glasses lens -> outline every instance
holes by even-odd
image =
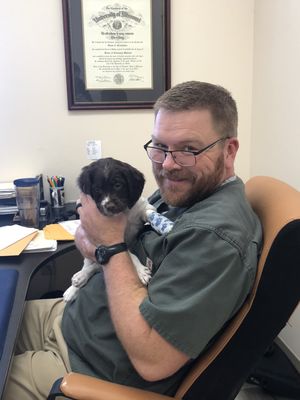
[[[159,163],[163,163],[165,159],[165,153],[163,150],[155,148],[148,147],[147,149],[147,153],[150,159],[155,162]]]
[[[195,156],[194,154],[190,152],[178,151],[174,151],[173,153],[173,157],[176,163],[182,166],[191,166],[195,165]]]
[[[172,156],[175,162],[180,165],[183,166],[191,166],[195,165],[195,158],[194,154],[190,152],[178,151],[172,151]],[[155,162],[158,163],[163,163],[166,157],[166,151],[157,148],[147,147],[147,153],[150,159]]]

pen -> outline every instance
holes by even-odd
[[[64,185],[65,178],[61,176],[57,177],[57,183],[59,187],[63,187]]]
[[[53,183],[52,179],[47,176],[47,180],[49,184],[49,186],[53,188],[54,187],[55,187],[54,183]]]
[[[49,178],[47,175],[47,180],[51,188],[62,187],[64,186],[65,178],[66,177],[60,176],[56,176],[56,175]]]

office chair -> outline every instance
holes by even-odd
[[[300,296],[300,193],[284,182],[268,177],[255,177],[246,182],[246,194],[252,207],[259,217],[262,223],[264,239],[262,251],[259,259],[257,275],[252,291],[239,311],[212,347],[198,358],[180,385],[174,397],[166,396],[116,384],[75,373],[69,373],[61,380],[56,382],[54,387],[67,398],[91,400],[169,400],[173,399],[184,400],[233,400],[246,380],[269,346],[283,328],[299,302]],[[55,398],[55,394],[51,394],[47,399],[51,400]]]

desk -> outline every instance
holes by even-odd
[[[25,302],[31,279],[38,270],[56,258],[76,248],[74,242],[58,242],[57,250],[54,252],[28,253],[22,253],[18,256],[6,257],[0,257],[0,269],[15,269],[19,272],[15,296],[10,318],[2,355],[0,362],[0,399],[2,399],[5,386],[7,380],[14,351],[22,320]],[[40,220],[40,230],[47,223],[53,223],[61,220],[65,220],[75,217],[75,202],[68,203],[62,208],[58,210],[51,210],[47,220]],[[13,224],[13,215],[0,215],[0,226],[9,225]],[[72,275],[71,273],[70,280]]]
[[[11,363],[15,348],[16,342],[21,325],[25,302],[28,289],[31,278],[36,271],[52,260],[76,248],[74,242],[63,242],[58,244],[56,252],[34,253],[28,254],[24,253],[18,256],[10,257],[0,257],[0,268],[11,269],[16,269],[19,273],[15,297],[13,305],[4,347],[2,356],[0,360],[0,399],[2,399],[3,393],[10,368]]]

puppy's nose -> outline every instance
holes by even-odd
[[[105,204],[101,204],[101,206],[99,209],[103,214],[107,216],[111,216],[119,213],[125,210],[117,204],[113,202],[106,202]]]
[[[119,209],[116,204],[112,202],[108,202],[108,203],[104,205],[104,207],[110,214],[114,214],[119,212]]]

